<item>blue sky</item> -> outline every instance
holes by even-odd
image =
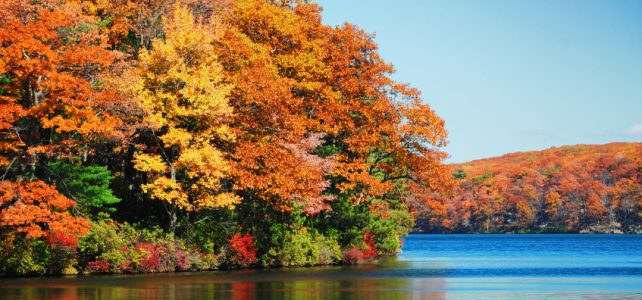
[[[642,1],[632,0],[536,0],[451,1],[405,0],[322,0],[324,23],[334,25],[347,21],[375,34],[382,58],[396,66],[395,79],[409,83],[422,91],[424,99],[445,119],[449,135],[449,162],[461,162],[518,151],[536,150],[570,144],[599,144],[620,141],[642,141]]]

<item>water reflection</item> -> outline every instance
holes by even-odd
[[[103,276],[52,278],[39,278],[0,280],[0,298],[5,299],[135,299],[231,299],[237,300],[252,299],[406,299],[418,298],[445,299],[445,281],[441,278],[433,278],[418,280],[407,278],[367,278],[368,267],[356,267],[354,268],[328,268],[273,270],[264,271],[256,270],[237,272],[220,272],[138,275],[132,276]],[[347,275],[337,277],[338,273]]]

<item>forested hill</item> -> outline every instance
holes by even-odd
[[[614,143],[603,145],[585,145],[565,146],[539,151],[512,153],[498,157],[451,165],[452,172],[456,187],[452,194],[434,196],[446,205],[437,209],[418,208],[420,216],[416,229],[420,231],[445,232],[596,232],[629,233],[642,231],[641,209],[642,205],[642,143]]]

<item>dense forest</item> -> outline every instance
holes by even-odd
[[[412,206],[419,215],[417,230],[435,232],[501,233],[505,232],[554,233],[578,232],[583,233],[642,233],[642,143],[615,143],[604,145],[584,145],[568,146],[533,152],[514,153],[495,158],[479,160],[450,166],[457,185],[453,192],[434,196],[443,206],[436,210],[427,207],[421,203]]]
[[[430,195],[447,192],[452,180],[449,169],[443,164],[446,133],[443,120],[422,100],[417,90],[392,80],[393,67],[381,60],[372,36],[350,23],[335,27],[322,25],[319,5],[301,0],[190,0],[168,1],[132,0],[0,0],[0,240],[0,274],[9,275],[158,272],[248,267],[295,266],[359,262],[399,252],[402,238],[415,224],[407,204],[422,201],[434,211],[444,206]]]

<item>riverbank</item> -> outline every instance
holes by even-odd
[[[642,225],[634,225],[623,228],[618,222],[613,224],[601,224],[589,226],[585,228],[578,228],[570,230],[562,226],[549,226],[543,225],[532,228],[527,228],[507,229],[494,227],[484,231],[461,228],[457,230],[449,230],[440,226],[432,227],[427,225],[427,228],[417,227],[413,228],[412,233],[435,234],[642,234]]]
[[[540,224],[526,227],[520,224],[504,225],[496,225],[484,226],[469,224],[466,226],[458,226],[454,228],[448,228],[439,223],[430,223],[428,217],[420,216],[417,220],[417,225],[413,228],[412,233],[436,234],[642,234],[642,225],[637,221],[632,223],[624,224],[618,222],[590,224],[585,226],[578,226],[572,227],[565,224]]]

